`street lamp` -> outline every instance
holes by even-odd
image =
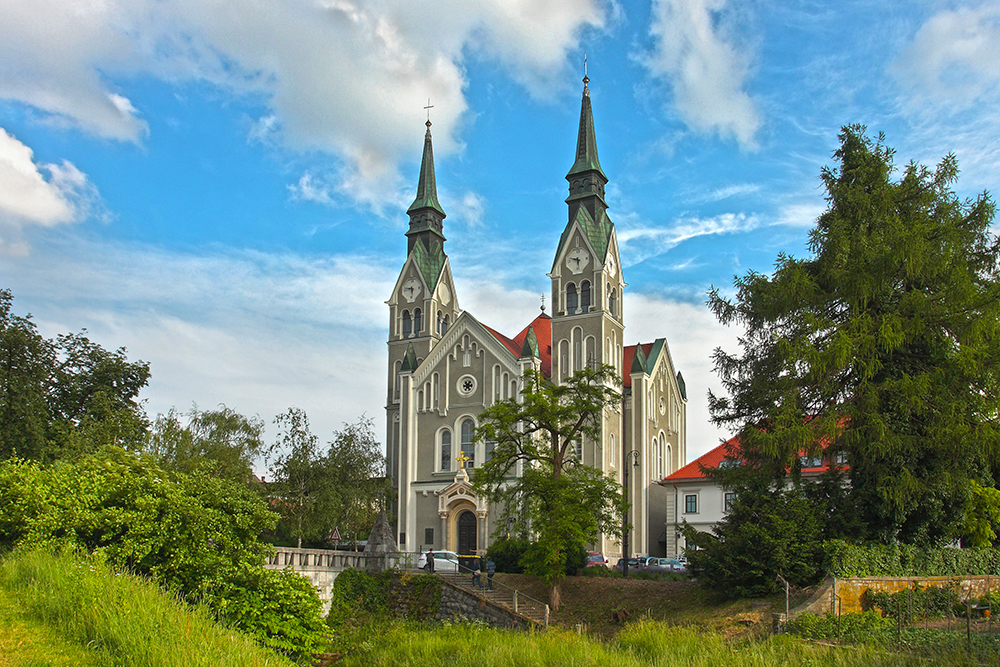
[[[628,578],[629,542],[629,514],[627,506],[623,518],[622,531],[623,537],[622,541],[623,545],[623,577]],[[639,468],[639,450],[630,450],[624,458],[623,465],[624,478],[623,480],[625,499],[628,503],[629,483],[629,459],[632,459],[632,467]]]

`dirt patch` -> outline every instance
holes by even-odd
[[[550,623],[568,629],[578,629],[596,637],[613,638],[627,623],[644,618],[684,625],[694,625],[735,637],[762,633],[770,629],[772,609],[777,610],[777,598],[750,601],[720,602],[714,600],[695,582],[662,581],[596,577],[567,577],[562,584],[562,607],[550,615]],[[543,602],[548,602],[548,589],[539,578],[525,575],[498,574],[497,578],[505,584]],[[780,605],[783,611],[784,599],[782,595]]]

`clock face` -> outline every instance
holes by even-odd
[[[422,288],[419,280],[412,278],[404,283],[402,287],[402,294],[407,301],[411,303],[421,294]]]
[[[589,262],[590,258],[588,251],[581,247],[577,247],[568,253],[567,258],[567,267],[575,274],[580,274]]]
[[[450,290],[447,284],[442,282],[442,283],[438,291],[440,301],[443,305],[447,305],[450,302],[451,296]]]
[[[615,260],[613,255],[609,255],[606,263],[607,271],[611,276],[615,276],[617,268]]]

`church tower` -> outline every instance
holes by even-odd
[[[386,410],[387,414],[387,470],[394,488],[398,486],[399,466],[401,373],[414,370],[441,338],[460,313],[448,258],[444,250],[443,221],[446,215],[437,198],[435,171],[432,146],[431,123],[428,119],[416,196],[407,211],[410,218],[407,240],[407,256],[387,304],[389,308],[388,369]]]
[[[606,364],[615,367],[618,376],[622,376],[623,342],[622,292],[624,285],[614,224],[608,216],[604,190],[608,180],[599,163],[588,79],[585,75],[575,161],[566,177],[569,184],[568,221],[560,238],[549,277],[552,285],[552,379],[560,383],[580,369]],[[620,412],[606,411],[601,442],[580,442],[578,452],[584,463],[610,474],[620,460],[622,424]]]

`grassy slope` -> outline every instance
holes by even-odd
[[[42,665],[69,665],[131,667],[205,666],[220,667],[290,667],[292,663],[255,644],[246,637],[218,626],[206,613],[178,602],[150,582],[137,577],[117,574],[92,559],[33,553],[6,557],[0,564],[0,665],[15,667]]]

